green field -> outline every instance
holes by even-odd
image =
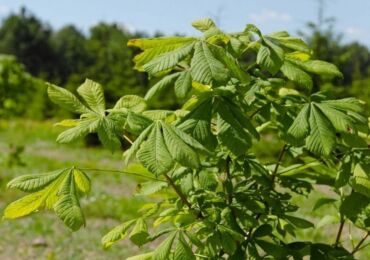
[[[52,212],[42,212],[19,220],[9,221],[2,221],[0,225],[0,234],[7,234],[0,241],[0,259],[114,259],[123,259],[128,256],[148,249],[145,248],[139,249],[127,241],[123,241],[106,250],[102,248],[100,241],[101,237],[114,226],[136,215],[137,210],[144,202],[142,197],[134,196],[137,179],[116,173],[98,172],[90,174],[93,187],[91,194],[81,202],[87,221],[87,226],[76,233],[70,232]],[[116,153],[112,155],[109,151],[98,148],[86,148],[82,142],[71,145],[60,145],[55,143],[55,139],[61,129],[54,127],[52,121],[39,122],[20,120],[0,121],[0,190],[0,211],[10,202],[20,197],[23,193],[13,190],[6,190],[6,183],[14,177],[28,173],[40,173],[74,165],[84,168],[103,169],[122,169],[121,153]],[[297,235],[295,240],[292,236],[291,241],[309,239],[313,238],[317,242],[334,243],[338,226],[332,213],[336,213],[333,206],[325,206],[316,212],[312,212],[313,203],[319,196],[335,197],[334,193],[324,187],[317,187],[317,191],[312,193],[309,198],[302,196],[296,196],[295,201],[300,207],[298,214],[307,219],[307,215],[313,217],[309,220],[316,224],[316,229],[307,229]],[[265,149],[255,151],[266,156],[266,162],[272,160],[276,151],[266,153]],[[355,243],[362,236],[362,232],[356,232],[352,226],[353,239]],[[14,154],[17,146],[24,146],[24,151],[20,153],[18,159]],[[370,252],[365,252],[363,256],[358,255],[359,259],[370,259]],[[343,238],[347,237],[350,227],[345,225]],[[345,241],[345,245],[351,247],[351,241]],[[331,237],[331,241],[325,241],[326,237]]]

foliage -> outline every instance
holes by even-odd
[[[21,116],[35,118],[42,118],[44,114],[46,114],[45,110],[47,105],[45,91],[46,89],[43,81],[30,75],[25,69],[23,65],[17,62],[17,61],[13,56],[7,55],[0,55],[0,117],[5,118],[15,116]]]
[[[142,52],[135,57],[136,69],[148,73],[149,77],[160,79],[143,98],[133,95],[123,96],[111,109],[107,109],[102,86],[88,79],[76,90],[81,98],[64,89],[50,84],[47,92],[53,102],[80,115],[78,120],[64,120],[58,124],[69,128],[58,137],[59,143],[71,142],[91,132],[96,132],[104,146],[112,150],[119,150],[122,141],[127,140],[131,146],[124,154],[126,167],[122,173],[138,175],[149,180],[139,185],[139,193],[145,196],[156,195],[157,199],[141,208],[139,218],[131,219],[114,228],[102,238],[103,247],[109,247],[116,242],[127,237],[138,247],[159,239],[160,243],[155,250],[135,256],[129,259],[246,259],[300,259],[309,256],[313,259],[354,259],[354,254],[359,251],[368,235],[370,222],[367,216],[370,200],[370,182],[369,175],[370,155],[367,141],[369,128],[362,101],[352,98],[333,100],[324,92],[312,93],[315,86],[311,76],[340,77],[341,73],[335,66],[324,61],[312,59],[310,49],[302,40],[281,32],[264,35],[253,25],[247,25],[243,32],[228,34],[217,28],[213,21],[207,18],[193,22],[193,26],[204,34],[200,37],[162,37],[129,40],[128,45],[139,48]],[[51,173],[21,176],[10,182],[7,186],[31,193],[6,207],[4,218],[22,217],[43,208],[53,209],[68,227],[75,231],[86,223],[78,200],[90,190],[89,170],[73,167]],[[310,239],[302,241],[295,238],[301,230],[315,228],[309,217],[303,218],[296,216],[298,208],[293,199],[296,194],[308,195],[316,189],[318,183],[333,190],[337,196],[320,198],[314,208],[319,208],[328,203],[339,205],[336,212],[340,217],[339,231],[334,242],[317,243]],[[252,151],[257,142],[270,138],[279,139],[284,143],[274,163],[264,163]],[[183,106],[177,110],[150,110],[152,97],[162,95],[168,88],[174,88],[177,96],[183,100]],[[366,232],[365,237],[351,250],[342,243],[342,232],[345,221]],[[247,53],[255,54],[255,62],[247,68],[241,65],[240,58]]]

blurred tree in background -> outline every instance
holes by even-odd
[[[127,41],[132,38],[141,38],[147,36],[143,33],[132,32],[117,24],[99,23],[91,28],[87,35],[71,24],[56,31],[52,30],[50,26],[22,7],[19,13],[9,15],[2,22],[0,26],[0,53],[13,55],[24,67],[8,56],[1,60],[1,64],[9,59],[18,72],[25,68],[31,75],[27,76],[37,81],[49,81],[72,90],[82,83],[85,78],[91,78],[105,86],[108,104],[122,96],[129,93],[142,95],[154,82],[149,82],[144,74],[134,71],[132,61],[136,51],[127,47]],[[336,64],[343,73],[343,79],[333,80],[316,78],[314,86],[317,90],[332,90],[337,97],[353,95],[365,100],[370,104],[370,89],[368,85],[370,81],[370,53],[368,47],[357,42],[349,43],[343,43],[343,35],[334,30],[335,20],[330,18],[316,23],[308,23],[307,30],[300,33],[309,44],[313,51],[314,58],[328,61]],[[172,93],[166,92],[164,96],[158,98],[152,105],[156,108],[160,102],[162,106],[172,107],[177,105],[177,101]],[[27,84],[16,86],[8,83],[7,87],[0,86],[2,90],[7,89],[26,89],[24,93],[28,93],[28,90],[34,88],[36,93],[41,93],[45,87],[40,83],[31,88]],[[41,109],[34,114],[46,117],[53,116],[53,110]],[[30,102],[40,102],[40,107],[47,107],[48,101],[42,100],[37,94]],[[14,114],[22,116],[26,111],[18,107]],[[1,92],[1,102],[9,99]],[[5,82],[5,78],[0,78],[1,82]],[[154,36],[160,36],[159,32]],[[41,79],[36,80],[35,76]],[[29,116],[33,112],[28,112]],[[3,72],[0,77],[4,76]]]

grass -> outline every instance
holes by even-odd
[[[0,259],[123,259],[128,256],[140,252],[137,248],[126,242],[122,242],[112,247],[108,250],[104,250],[100,243],[101,237],[116,225],[137,215],[137,209],[146,202],[141,198],[132,196],[136,187],[136,180],[131,177],[124,176],[118,173],[95,172],[90,175],[93,187],[91,194],[81,202],[87,219],[87,227],[72,234],[53,213],[44,211],[15,221],[1,221],[0,226],[0,233],[3,234],[0,240]],[[122,165],[121,154],[117,153],[113,155],[109,152],[98,148],[85,148],[82,143],[70,145],[59,145],[55,143],[55,138],[60,131],[57,127],[53,127],[53,122],[38,122],[19,120],[13,121],[0,121],[0,210],[2,211],[8,203],[15,200],[24,194],[14,190],[6,190],[6,183],[11,179],[22,174],[46,172],[74,165],[85,168],[104,169],[120,169]],[[24,151],[17,155],[17,147],[24,147]]]
[[[120,242],[108,250],[104,250],[100,243],[101,237],[116,225],[137,215],[138,208],[145,203],[144,199],[133,195],[136,187],[136,183],[139,179],[110,172],[93,172],[90,176],[93,186],[91,194],[81,202],[87,219],[87,227],[75,233],[70,232],[54,214],[45,211],[14,221],[1,221],[0,226],[0,233],[2,237],[0,241],[0,259],[95,259],[123,259],[130,255],[146,250],[147,248],[140,249],[125,241]],[[14,190],[6,190],[6,183],[11,179],[22,174],[47,172],[60,168],[76,165],[82,168],[107,169],[122,169],[121,153],[112,154],[108,151],[98,148],[86,148],[82,142],[69,145],[60,145],[55,143],[56,137],[61,130],[57,127],[53,127],[53,121],[39,122],[23,120],[4,121],[0,120],[0,208],[1,212],[7,204],[23,195],[22,193]],[[295,196],[294,203],[300,207],[295,215],[314,222],[316,227],[299,231],[296,238],[290,237],[290,241],[305,240],[312,240],[316,242],[334,243],[339,225],[335,217],[336,211],[333,205],[326,205],[316,211],[312,210],[316,200],[321,197],[335,197],[336,195],[325,187],[316,186],[314,192],[307,197],[299,195]],[[256,154],[263,157],[265,163],[274,163],[281,146],[279,140],[269,140],[269,142],[262,141],[255,150]],[[352,248],[351,242],[348,238],[351,231],[354,245],[361,239],[364,233],[346,224],[344,227],[341,240],[347,248]],[[358,259],[370,259],[370,250],[357,254]],[[17,147],[24,147],[24,151],[19,150],[17,155]],[[267,145],[273,147],[267,151]]]

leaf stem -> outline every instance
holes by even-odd
[[[113,170],[100,169],[90,168],[78,168],[79,170],[86,171],[104,172],[117,173],[125,174],[139,177],[153,180],[158,181],[165,182],[167,181],[163,180],[148,176],[137,173],[129,172],[125,171]]]
[[[370,234],[370,231],[368,231],[365,235],[359,242],[356,246],[351,253],[352,255],[356,253],[356,252],[360,250],[362,244],[363,244]]]

